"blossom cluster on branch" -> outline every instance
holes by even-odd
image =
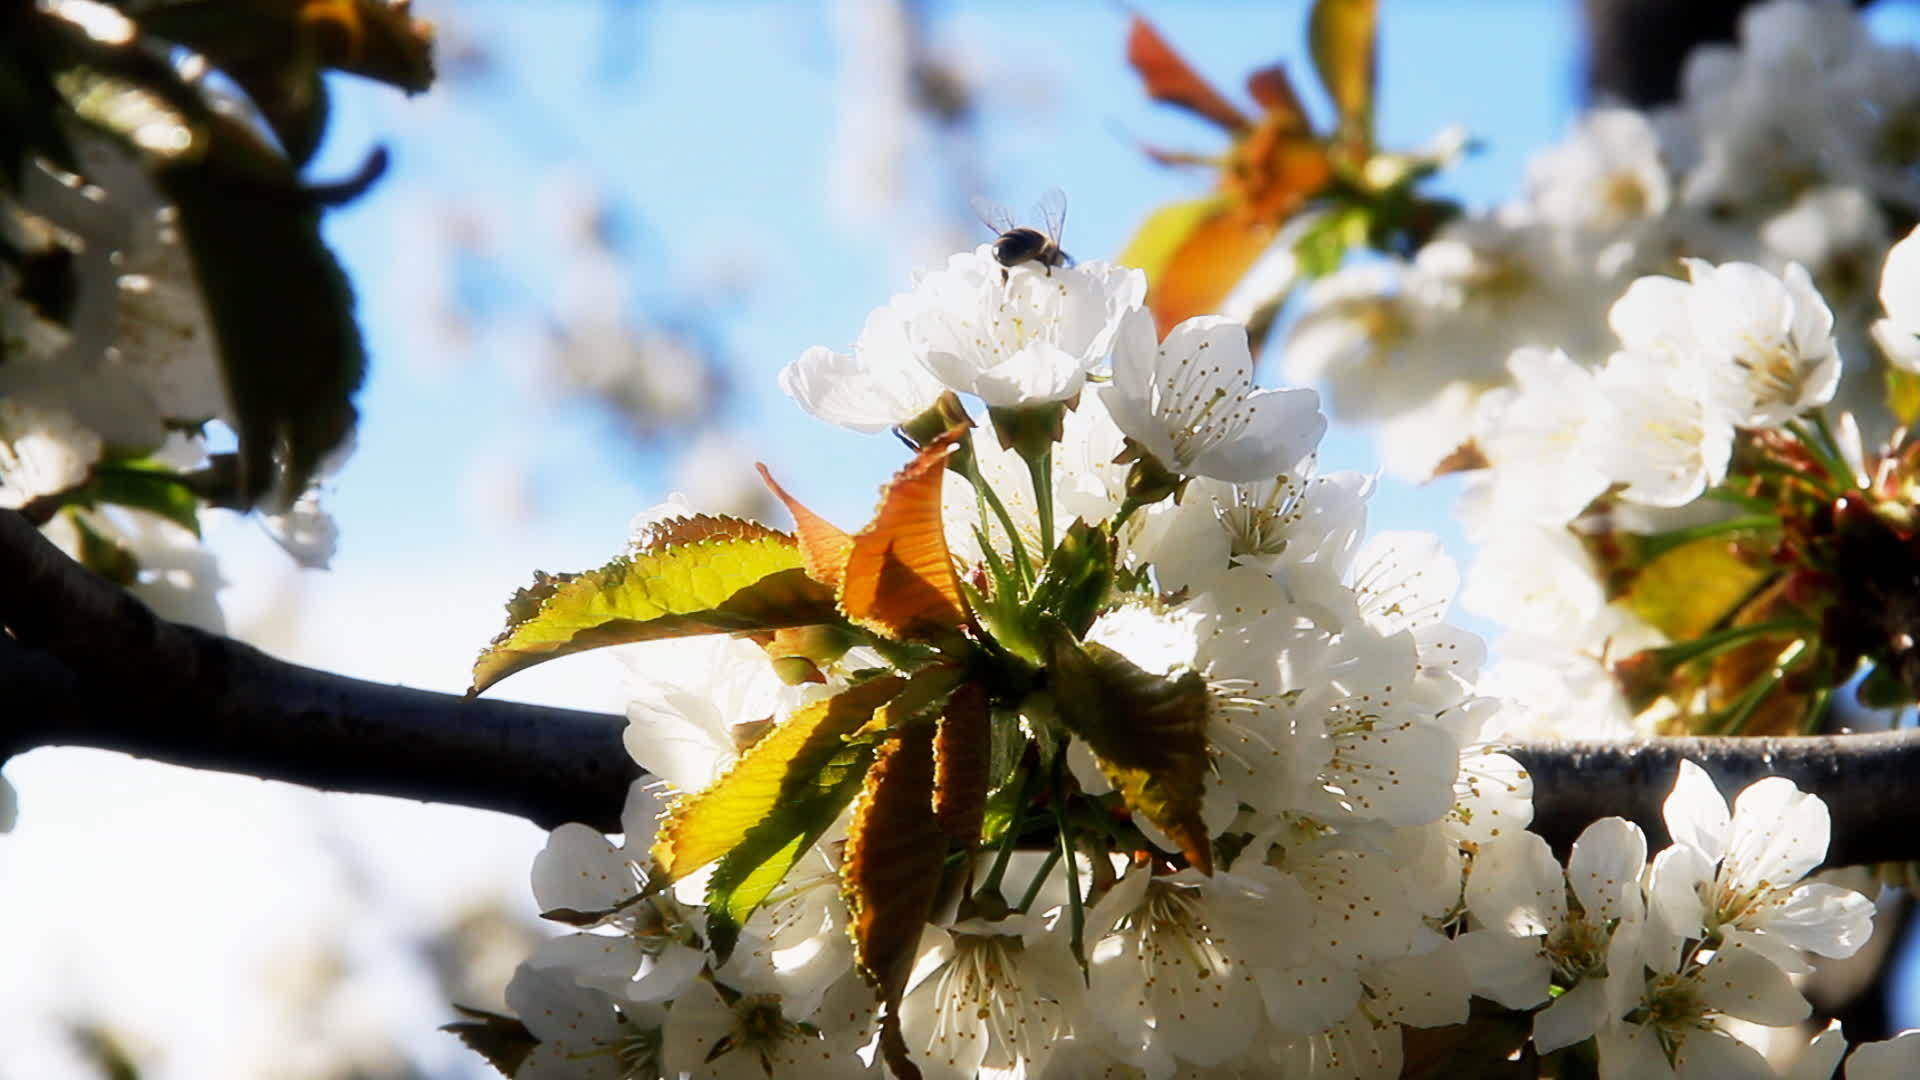
[[[476,688],[548,659],[603,645],[643,641],[626,746],[659,785],[634,789],[618,846],[581,825],[556,830],[534,869],[535,894],[548,917],[575,927],[531,956],[509,995],[523,1022],[513,1076],[722,1077],[878,1071],[927,1076],[1396,1076],[1410,1063],[1402,1031],[1504,1020],[1516,1055],[1582,1054],[1608,1074],[1656,1062],[1683,1075],[1770,1075],[1758,1052],[1726,1032],[1730,1020],[1789,1028],[1808,1013],[1786,972],[1804,970],[1803,951],[1850,956],[1869,934],[1872,904],[1856,891],[1798,880],[1826,856],[1826,807],[1781,779],[1754,785],[1732,815],[1697,768],[1685,773],[1667,809],[1675,844],[1651,862],[1637,826],[1611,818],[1583,836],[1565,870],[1531,832],[1531,779],[1498,745],[1508,714],[1477,688],[1483,645],[1444,620],[1459,575],[1430,536],[1365,533],[1367,477],[1319,471],[1314,453],[1326,425],[1312,390],[1256,388],[1244,330],[1208,316],[1156,335],[1139,273],[1108,265],[1004,264],[989,245],[951,259],[874,313],[850,354],[810,349],[781,379],[813,416],[861,431],[895,430],[913,451],[864,530],[843,533],[767,476],[798,525],[793,535],[669,503],[640,516],[627,555],[586,574],[541,575],[509,605],[509,624],[476,665]]]
[[[1411,258],[1347,268],[1313,286],[1283,355],[1294,378],[1327,378],[1338,413],[1372,426],[1388,466],[1411,475],[1466,473],[1460,516],[1477,548],[1462,603],[1506,628],[1487,690],[1526,702],[1530,731],[1576,737],[1655,733],[1779,734],[1813,730],[1827,719],[1832,693],[1866,669],[1856,701],[1869,709],[1901,708],[1915,700],[1909,589],[1899,583],[1916,550],[1910,512],[1915,460],[1905,427],[1916,417],[1911,270],[1920,241],[1893,243],[1920,215],[1901,132],[1920,111],[1920,52],[1878,44],[1845,6],[1773,0],[1745,12],[1737,46],[1702,48],[1688,62],[1681,101],[1654,111],[1594,110],[1565,142],[1534,159],[1522,198],[1444,227]]]

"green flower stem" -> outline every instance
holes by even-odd
[[[1054,549],[1054,522],[1051,465],[1052,447],[1049,443],[1046,448],[1033,457],[1026,459],[1038,510],[1042,549],[1041,563],[1045,563]]]
[[[1050,849],[1041,866],[1026,890],[1017,906],[1017,910],[1024,912],[1031,909],[1046,879],[1060,861],[1062,856],[1062,848],[1057,846]]]
[[[995,857],[995,861],[977,891],[998,893],[1003,879],[1019,837],[1024,828],[1026,805],[1031,793],[1031,772],[1021,771],[1012,812]]]
[[[1854,487],[1854,478],[1851,467],[1847,465],[1830,443],[1831,432],[1822,418],[1818,418],[1815,424],[1825,439],[1808,430],[1799,420],[1788,421],[1784,426],[1824,468],[1829,478],[1827,483],[1818,485],[1826,494],[1836,496]],[[1811,479],[1801,474],[1802,481],[1812,483]]]
[[[962,474],[973,487],[981,507],[982,534],[990,538],[989,508],[1008,535],[1016,572],[1024,584],[1031,584],[1036,578],[1035,569],[1025,549],[1024,544],[1005,506],[991,486],[984,481],[978,467],[978,455],[971,451],[974,434],[969,431],[966,444],[968,449]]]
[[[1676,668],[1683,664],[1713,657],[1754,638],[1783,633],[1805,634],[1816,629],[1809,621],[1800,618],[1770,620],[1721,630],[1690,641],[1654,649],[1653,653],[1664,666]]]
[[[1850,486],[1859,486],[1859,478],[1852,472],[1852,466],[1847,463],[1839,442],[1832,429],[1824,408],[1814,410],[1812,417],[1815,428],[1823,440],[1840,472],[1848,479]]]
[[[1077,860],[1073,849],[1072,834],[1065,812],[1065,787],[1064,778],[1066,751],[1063,745],[1054,762],[1053,811],[1059,835],[1059,849],[1064,859],[1069,901],[1070,950],[1084,971],[1087,965],[1084,944],[1085,913],[1077,871]]]
[[[1698,540],[1741,532],[1768,530],[1778,530],[1780,525],[1778,517],[1771,513],[1737,517],[1647,536],[1642,546],[1642,555],[1649,560],[1674,549]]]

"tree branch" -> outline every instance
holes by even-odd
[[[69,745],[117,750],[174,764],[233,772],[331,790],[390,795],[502,811],[548,827],[575,820],[616,832],[629,783],[643,775],[623,749],[623,717],[443,694],[353,679],[280,661],[240,642],[160,619],[138,600],[69,560],[17,512],[0,513],[0,663],[0,759],[38,746]]]
[[[429,692],[353,679],[276,660],[244,644],[160,619],[134,598],[73,563],[16,512],[0,511],[0,623],[12,636],[0,634],[0,758],[37,746],[72,745],[118,750],[170,763],[288,781],[327,790],[391,795],[507,812],[548,827],[575,820],[613,833],[631,781],[645,776],[623,749],[623,717]],[[1614,814],[1641,824],[1655,849],[1667,842],[1659,811],[1683,758],[1702,764],[1729,796],[1763,775],[1783,775],[1827,802],[1833,825],[1828,865],[1920,859],[1920,729],[1880,734],[1781,738],[1664,738],[1631,742],[1527,741],[1508,748],[1534,776],[1536,829],[1563,855],[1587,823]]]
[[[1507,748],[1531,772],[1535,790],[1534,831],[1541,833],[1563,857],[1586,824],[1612,814],[1634,821],[1647,832],[1651,851],[1669,842],[1660,809],[1674,782],[1680,761],[1690,759],[1704,768],[1730,800],[1747,785],[1766,776],[1782,775],[1828,804],[1832,829],[1826,866],[1840,866],[1920,859],[1920,739],[1920,729],[1868,734],[1794,737],[1671,737],[1626,741],[1528,741]]]

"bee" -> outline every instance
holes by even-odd
[[[993,257],[1001,264],[1003,284],[1007,282],[1010,269],[1028,262],[1035,262],[1046,268],[1049,277],[1053,267],[1072,265],[1073,259],[1061,249],[1059,241],[1066,217],[1066,197],[1059,188],[1049,188],[1034,209],[1043,224],[1040,228],[1016,224],[1006,209],[979,197],[972,201],[976,212],[987,226],[999,234],[993,245]]]

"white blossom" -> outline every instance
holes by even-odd
[[[840,354],[823,347],[813,347],[779,373],[780,387],[811,415],[826,422],[860,432],[879,432],[909,420],[931,407],[944,388],[921,361],[927,346],[916,338],[912,324],[913,310],[906,297],[898,297],[871,314],[851,354]]]
[[[1892,364],[1905,371],[1920,372],[1920,229],[1915,229],[1888,251],[1879,285],[1879,299],[1887,315],[1873,324],[1870,332]]]
[[[1770,777],[1753,783],[1737,797],[1730,817],[1726,803],[1704,771],[1691,762],[1682,762],[1674,789],[1664,805],[1664,815],[1675,844],[1657,855],[1649,875],[1649,895],[1673,931],[1745,947],[1792,973],[1808,970],[1802,950],[1837,958],[1852,956],[1870,935],[1873,905],[1858,892],[1819,882],[1800,883],[1826,856],[1830,820],[1824,803],[1784,778]]]
[[[956,1079],[1024,1080],[1045,1075],[1054,1050],[1072,1031],[1076,1019],[1083,1024],[1082,977],[1062,935],[1049,929],[1037,915],[1014,915],[995,923],[971,918],[946,928],[928,927],[901,1012],[904,1036],[925,1076]]]
[[[1226,1063],[1248,1048],[1261,1028],[1264,1012],[1257,974],[1284,941],[1263,927],[1292,924],[1306,913],[1299,887],[1278,874],[1259,880],[1218,872],[1209,879],[1190,869],[1162,877],[1137,868],[1125,875],[1088,915],[1088,1008],[1123,1049],[1123,1056],[1154,1072],[1178,1062],[1203,1067]]]
[[[991,245],[983,245],[974,252],[952,256],[945,268],[926,274],[908,296],[910,341],[922,352],[925,367],[948,389],[975,395],[991,406],[1022,406],[1065,400],[1079,393],[1089,373],[1108,359],[1123,313],[1139,308],[1146,289],[1141,272],[1097,262],[1074,267],[1048,267],[1030,263],[1008,268],[993,258]]]
[[[1100,392],[1120,429],[1171,472],[1234,482],[1255,481],[1287,473],[1318,445],[1327,423],[1318,411],[1318,394],[1304,389],[1254,389],[1252,381],[1253,362],[1243,326],[1222,318],[1202,316],[1183,321],[1156,344],[1152,317],[1143,310],[1124,319],[1114,347],[1113,381]]]
[[[657,1010],[641,1008],[622,1013],[603,992],[574,984],[564,974],[523,964],[505,990],[507,1002],[538,1042],[514,1074],[520,1080],[656,1080],[659,1076],[660,1018]]]
[[[1780,278],[1753,264],[1736,262],[1713,266],[1700,260],[1687,260],[1692,281],[1686,297],[1696,359],[1705,374],[1705,393],[1720,417],[1739,428],[1774,427],[1832,399],[1840,378],[1840,360],[1833,334],[1834,317],[1803,267],[1792,262]]]
[[[646,852],[651,845],[662,804],[640,783],[632,786],[622,819],[626,837],[618,847],[594,830],[580,824],[566,824],[555,830],[533,864],[533,894],[544,912],[568,911],[570,921],[585,921],[612,933],[581,932],[550,940],[538,948],[529,963],[534,967],[563,969],[577,982],[632,1003],[662,1003],[682,993],[707,963],[697,940],[698,915],[666,894],[638,900],[648,881]]]

